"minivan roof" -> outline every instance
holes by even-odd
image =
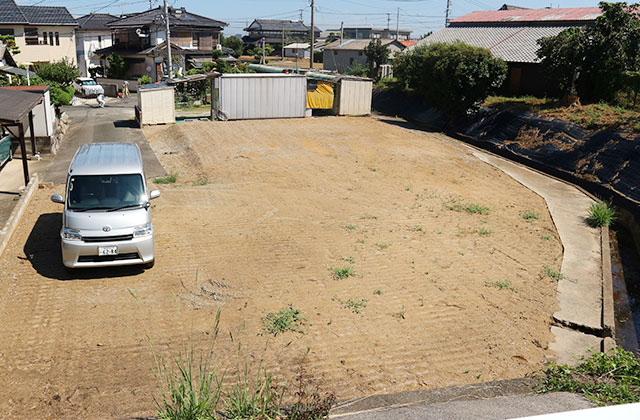
[[[73,159],[69,168],[69,174],[76,175],[97,175],[143,173],[143,165],[140,151],[138,147],[135,143],[91,143],[89,144],[83,144],[77,151]]]

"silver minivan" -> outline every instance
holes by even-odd
[[[93,143],[82,145],[77,151],[69,167],[66,185],[66,199],[58,194],[52,195],[51,200],[64,205],[61,235],[62,258],[64,266],[71,268],[142,264],[148,269],[154,265],[154,252],[153,229],[149,201],[160,196],[160,191],[156,190],[148,192],[141,154],[137,145],[133,143]]]

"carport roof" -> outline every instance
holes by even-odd
[[[11,124],[15,124],[21,122],[36,105],[41,102],[43,95],[39,94],[15,90],[0,88],[0,123]]]

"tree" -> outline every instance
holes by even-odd
[[[485,100],[490,93],[502,85],[506,77],[507,65],[502,59],[494,57],[487,49],[471,46],[458,41],[454,43],[435,43],[431,45],[418,47],[407,53],[399,55],[394,61],[394,71],[400,82],[413,89],[432,105],[449,113],[465,113],[475,109]]]
[[[389,50],[386,45],[382,45],[380,39],[376,39],[371,41],[364,49],[364,53],[367,57],[367,65],[369,69],[369,77],[370,77],[378,81],[380,72],[380,66],[386,63],[388,59],[389,55]]]
[[[233,49],[234,51],[234,56],[238,57],[242,55],[244,48],[244,44],[242,40],[234,36],[228,37],[222,37],[221,42],[222,46]]]
[[[604,100],[611,100],[624,85],[626,71],[640,71],[640,21],[638,17],[640,7],[636,4],[600,2],[600,7],[603,11],[602,15],[595,19],[594,24],[580,29],[574,28],[563,31],[559,35],[539,40],[538,56],[541,60],[543,66],[556,81],[564,94],[570,90],[574,84],[581,96],[593,101]]]
[[[253,55],[256,61],[260,61],[262,57],[263,51],[261,43],[257,45],[256,45],[254,49],[250,50],[248,53],[251,55]],[[265,46],[265,53],[267,57],[273,53],[274,49],[271,45],[267,43]],[[265,58],[265,63],[266,61],[266,57]]]
[[[0,35],[0,42],[5,44],[8,48],[11,54],[19,54],[20,50],[18,46],[16,45],[14,36],[12,35]]]
[[[127,70],[128,66],[124,59],[119,55],[115,53],[111,53],[107,58],[109,65],[107,70],[108,74],[108,77],[118,79],[123,78]]]
[[[36,71],[37,75],[46,81],[56,83],[65,86],[69,86],[80,74],[78,67],[65,58],[61,61],[49,63],[42,63],[38,65]]]
[[[555,79],[562,93],[567,94],[567,93],[576,94],[576,81],[584,64],[585,58],[585,48],[587,39],[581,28],[573,27],[560,32],[557,36],[543,38],[538,41],[540,47],[537,52],[538,57],[542,58],[542,65],[545,71]]]

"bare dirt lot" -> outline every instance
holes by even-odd
[[[61,268],[59,247],[60,207],[49,201],[49,194],[63,191],[62,185],[38,191],[0,262],[1,283],[0,292],[0,419],[125,418],[154,414],[152,395],[156,388],[150,339],[157,353],[169,356],[190,343],[199,351],[209,343],[217,309],[222,310],[221,333],[215,348],[215,362],[228,369],[245,360],[253,367],[261,362],[281,383],[290,383],[300,365],[312,379],[341,399],[375,393],[387,393],[517,377],[541,368],[548,355],[550,317],[556,306],[556,282],[542,275],[544,266],[559,268],[562,249],[543,199],[441,135],[409,130],[396,121],[383,122],[367,118],[315,118],[296,120],[225,122],[196,122],[146,128],[144,132],[167,172],[178,172],[178,183],[160,186],[163,196],[154,202],[153,213],[156,236],[156,267],[144,273],[136,269],[90,270],[71,277]],[[291,304],[310,321],[303,333],[265,334],[262,318]],[[335,279],[333,268],[352,268],[353,276]],[[538,215],[525,221],[527,211]]]

